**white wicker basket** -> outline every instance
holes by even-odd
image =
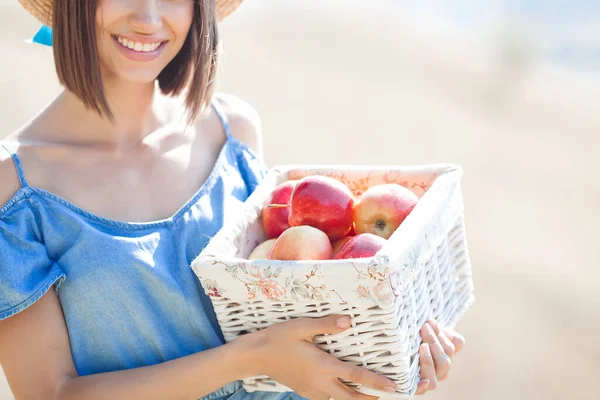
[[[460,182],[463,170],[454,165],[436,164],[414,167],[370,166],[284,166],[273,168],[235,216],[229,220],[194,261],[192,267],[212,301],[226,341],[231,341],[240,335],[262,329],[276,323],[300,317],[319,317],[334,313],[352,316],[352,327],[342,334],[317,336],[314,344],[336,357],[384,375],[396,381],[398,392],[393,395],[364,386],[352,385],[360,392],[385,398],[409,398],[414,395],[419,379],[418,349],[421,342],[419,329],[428,318],[436,318],[442,325],[453,326],[474,300],[471,267],[467,249]],[[257,244],[266,239],[260,219],[263,203],[276,185],[288,179],[298,179],[311,174],[327,175],[342,181],[357,195],[373,185],[394,182],[408,187],[421,197],[416,207],[374,257],[353,260],[291,261],[250,260],[245,259]],[[286,391],[291,390],[263,375],[243,380],[246,391]]]

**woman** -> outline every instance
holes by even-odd
[[[239,98],[215,93],[213,83],[219,55],[217,22],[239,5],[233,0],[20,0],[24,7],[53,29],[53,45],[57,74],[65,90],[37,116],[1,143],[7,152],[0,157],[0,315],[0,360],[16,399],[299,399],[371,399],[342,385],[338,378],[394,391],[393,381],[340,361],[314,347],[310,338],[317,334],[341,332],[348,327],[348,319],[332,317],[285,322],[225,345],[212,306],[189,266],[209,238],[219,230],[227,216],[249,196],[266,172],[261,160],[260,123],[255,111]],[[422,328],[420,394],[434,388],[447,375],[453,354],[465,344],[461,336],[432,322]],[[263,373],[294,389],[295,393],[245,393],[238,380]]]

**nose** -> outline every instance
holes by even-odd
[[[162,17],[159,3],[161,1],[153,0],[138,0],[135,8],[130,14],[129,21],[134,30],[138,31],[139,33],[150,34],[154,33],[162,27]]]

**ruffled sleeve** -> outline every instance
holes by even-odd
[[[56,289],[65,278],[64,272],[50,259],[44,246],[36,216],[35,211],[24,195],[19,198],[13,198],[11,202],[0,209],[0,320],[7,318],[26,309],[38,300],[56,283]]]

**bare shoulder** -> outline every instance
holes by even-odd
[[[0,182],[3,182],[0,186],[0,208],[9,201],[14,194],[19,190],[20,184],[15,166],[11,156],[4,147],[0,146]],[[3,144],[10,148],[10,146],[6,141],[0,140],[0,144]]]
[[[246,101],[236,96],[229,94],[219,93],[215,95],[228,119],[230,126],[232,135],[243,142],[256,153],[262,156],[262,129],[260,117],[256,109]]]

